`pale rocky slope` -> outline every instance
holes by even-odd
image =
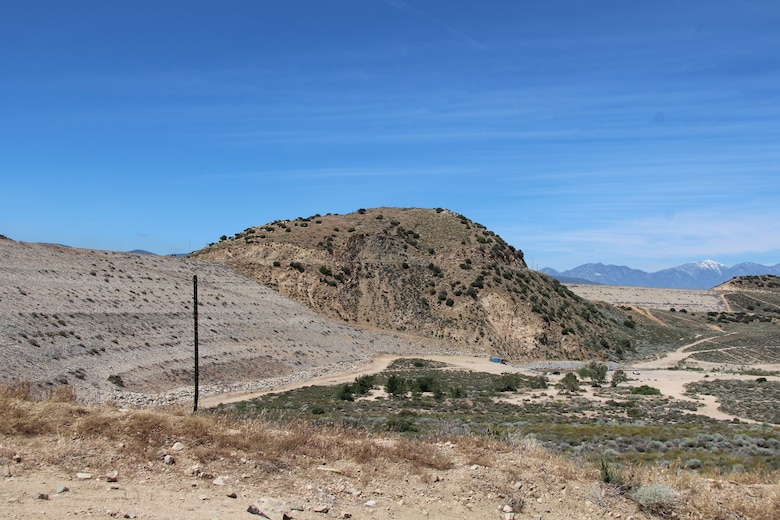
[[[132,392],[157,393],[182,387],[186,396],[193,378],[193,274],[199,275],[199,329],[202,387],[204,394],[223,390],[236,383],[255,382],[254,388],[271,379],[300,377],[368,361],[376,353],[405,353],[431,349],[397,335],[376,334],[318,317],[314,312],[241,275],[222,263],[160,256],[86,250],[1,239],[0,250],[0,383],[31,381],[41,390],[66,383],[74,386],[83,400],[133,398]],[[108,380],[112,375],[122,379],[123,389]]]

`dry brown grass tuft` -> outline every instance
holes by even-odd
[[[410,464],[414,467],[428,468],[442,470],[451,469],[454,465],[452,459],[441,451],[436,445],[426,442],[417,442],[407,439],[400,439],[388,446],[383,454],[386,458],[392,462],[402,462]]]
[[[56,402],[60,402],[75,403],[77,400],[76,390],[70,385],[60,385],[46,391],[46,400]]]
[[[8,399],[31,400],[32,396],[32,384],[29,382],[20,382],[18,383],[4,385],[0,385],[0,399]]]

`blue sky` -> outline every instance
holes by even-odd
[[[54,1],[27,0],[0,5],[0,233],[15,239],[114,250],[145,249],[163,254],[198,249],[219,238],[268,221],[382,206],[449,208],[487,226],[525,253],[529,265],[563,270],[588,262],[614,263],[652,271],[710,257],[730,265],[739,261],[780,264],[780,5],[775,1],[462,1],[452,0]]]

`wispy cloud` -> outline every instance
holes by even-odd
[[[694,261],[709,258],[720,260],[734,257],[740,261],[756,259],[758,255],[777,253],[780,249],[780,222],[767,219],[765,213],[738,213],[710,211],[666,212],[660,216],[649,218],[627,219],[619,223],[606,223],[600,226],[578,227],[576,222],[571,222],[571,228],[551,232],[549,228],[515,227],[506,230],[504,238],[520,244],[530,252],[544,255],[547,262],[560,269],[567,269],[583,263],[602,261],[618,258],[635,268],[670,267],[676,262]],[[771,263],[780,262],[780,257],[767,260]]]

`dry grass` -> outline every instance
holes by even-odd
[[[622,486],[602,485],[597,467],[547,451],[529,437],[507,442],[475,437],[457,437],[415,440],[392,434],[381,435],[343,426],[320,425],[310,421],[294,420],[272,422],[264,419],[245,419],[229,415],[194,415],[184,409],[124,410],[113,407],[88,408],[75,404],[67,391],[52,391],[45,401],[31,400],[24,386],[0,387],[0,434],[6,437],[0,457],[7,459],[13,455],[6,441],[14,439],[35,453],[37,462],[71,470],[89,462],[92,468],[107,471],[121,463],[125,468],[142,467],[162,458],[168,447],[181,440],[188,448],[187,457],[201,463],[239,466],[247,459],[253,459],[261,476],[306,470],[337,464],[341,473],[366,484],[377,475],[415,475],[420,482],[432,484],[441,472],[457,472],[475,465],[501,477],[476,483],[483,492],[501,495],[519,505],[535,495],[512,484],[534,478],[536,483],[556,490],[570,482],[581,483],[582,498],[605,510],[628,507],[627,496],[648,513],[706,519],[747,518],[767,520],[780,508],[777,483],[780,473],[764,475],[761,483],[756,476],[745,476],[741,482],[703,478],[693,472],[672,468],[627,466],[621,471]]]

